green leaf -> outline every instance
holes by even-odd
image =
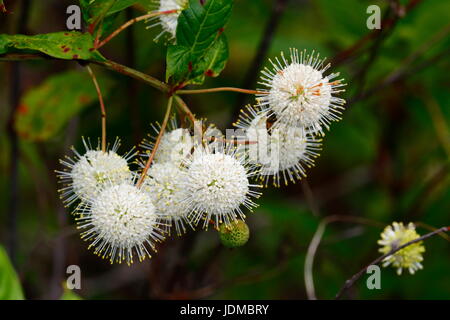
[[[55,58],[70,60],[75,59],[105,61],[104,57],[96,50],[94,50],[93,38],[90,34],[73,31],[69,32],[61,32],[35,35],[31,36],[16,34],[18,35],[12,35],[0,34],[0,54],[13,53],[42,53]]]
[[[182,70],[187,63],[189,73],[186,78],[191,84],[202,84],[206,76],[214,77],[218,76],[225,66],[228,56],[228,47],[226,38],[224,34],[221,34],[218,39],[214,41],[212,45],[198,58],[195,64],[192,63],[192,55],[186,53],[185,47],[176,45],[168,47],[168,70]]]
[[[88,25],[89,32],[93,34],[96,29],[103,19],[108,13],[108,12],[113,6],[117,0],[80,0],[80,4],[82,11],[83,17],[85,21]]]
[[[78,295],[71,290],[66,288],[64,288],[64,291],[61,297],[60,296],[60,300],[83,300],[83,298]]]
[[[93,83],[87,72],[73,71],[68,71],[49,78],[39,86],[28,91],[22,99],[17,111],[15,123],[15,127],[19,135],[25,139],[35,141],[40,141],[48,139],[55,135],[67,122],[70,119],[88,106],[98,102],[98,97]],[[96,75],[104,98],[107,95],[112,85],[111,81],[100,73]]]
[[[199,84],[203,82],[204,78],[204,73],[211,69],[213,76],[218,75],[224,66],[228,56],[228,49],[226,43],[226,38],[222,36],[223,29],[231,13],[233,2],[232,0],[209,0],[203,5],[197,0],[190,0],[189,7],[182,12],[179,17],[176,34],[176,44],[168,46],[167,59],[167,63],[166,80],[172,79],[174,83],[194,83]]]
[[[195,68],[191,74],[192,79],[190,83],[197,84],[201,84],[205,81],[205,76],[212,77],[217,77],[224,68],[226,63],[228,59],[228,45],[226,37],[223,33],[205,53],[202,57],[198,62]]]
[[[0,300],[23,300],[24,297],[20,282],[14,269],[10,262],[9,258],[4,248],[0,245]]]

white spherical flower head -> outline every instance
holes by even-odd
[[[345,101],[332,95],[344,90],[336,89],[343,86],[342,80],[330,81],[339,76],[338,72],[324,77],[324,73],[331,65],[323,66],[323,60],[319,59],[319,55],[308,55],[305,51],[300,53],[293,48],[289,62],[281,53],[281,62],[277,57],[275,62],[270,61],[273,66],[273,70],[266,69],[262,71],[262,80],[260,84],[267,87],[259,90],[263,92],[259,96],[261,105],[270,110],[270,115],[274,115],[277,119],[275,126],[286,126],[303,128],[304,133],[319,133],[323,135],[323,128],[329,129],[329,124],[333,121],[340,120],[340,115]]]
[[[170,129],[164,133],[161,139],[160,143],[153,159],[154,163],[164,163],[169,162],[175,165],[179,165],[190,153],[194,145],[194,140],[188,129],[181,128],[177,128],[176,122],[174,119],[170,123]],[[158,135],[160,128],[152,125],[152,127],[155,132],[156,136],[149,134],[150,140],[144,140],[140,146],[147,151],[144,155],[148,156],[152,151],[154,147],[157,135]]]
[[[163,30],[154,40],[158,40],[163,34],[167,34],[170,38],[174,39],[176,36],[176,31],[178,22],[178,18],[182,10],[187,9],[189,1],[187,0],[157,0],[157,12],[165,12],[176,11],[174,12],[158,15],[158,22],[150,26],[162,25],[161,26]]]
[[[167,227],[175,226],[177,234],[180,235],[186,232],[185,223],[186,222],[190,224],[187,219],[187,214],[189,213],[183,201],[186,197],[185,190],[183,187],[184,172],[178,167],[171,163],[154,163],[147,173],[148,177],[146,179],[142,188],[144,190],[150,195],[157,209],[169,223]]]
[[[94,199],[88,203],[86,207],[79,208],[80,218],[77,219],[79,228],[87,230],[81,234],[83,239],[91,242],[89,247],[94,247],[94,253],[105,258],[109,259],[111,263],[115,262],[120,263],[124,261],[128,264],[133,263],[133,258],[136,254],[141,262],[147,257],[151,257],[148,248],[149,247],[155,251],[154,246],[154,241],[159,241],[163,239],[162,232],[159,225],[160,215],[156,210],[149,195],[144,191],[129,183],[122,184],[111,184],[106,188]]]
[[[243,129],[249,142],[255,142],[248,144],[249,158],[251,162],[260,166],[259,177],[268,185],[271,179],[275,187],[279,187],[282,179],[287,186],[289,181],[294,183],[306,176],[306,171],[305,167],[310,167],[314,166],[314,161],[319,155],[321,148],[321,140],[313,137],[304,133],[302,129],[297,127],[279,126],[276,128],[272,128],[267,111],[262,111],[249,105],[247,109],[242,111],[238,121],[235,125],[239,128]]]
[[[134,152],[131,151],[124,156],[119,156],[116,152],[119,146],[119,142],[117,139],[111,150],[104,152],[98,149],[93,150],[90,144],[83,140],[86,150],[86,154],[80,155],[74,148],[75,159],[66,158],[66,161],[61,161],[62,164],[67,167],[67,171],[57,171],[59,177],[66,186],[60,190],[65,203],[68,205],[79,199],[85,201],[96,197],[101,190],[103,185],[110,182],[118,184],[128,181],[132,178],[132,173],[129,168],[128,161],[134,156]]]
[[[159,146],[157,151],[155,155],[155,162],[170,162],[176,164],[181,163],[184,158],[189,154],[193,146],[193,140],[188,130],[186,129],[179,128],[172,131],[165,133],[162,138]]]
[[[242,205],[250,209],[256,206],[249,196],[258,197],[260,194],[250,189],[258,186],[250,184],[248,179],[251,174],[243,159],[238,159],[233,153],[229,154],[220,152],[212,153],[206,149],[198,148],[194,153],[187,166],[186,176],[184,180],[184,186],[187,197],[185,201],[190,213],[190,219],[193,224],[197,225],[201,218],[205,218],[203,226],[205,229],[212,219],[217,227],[219,223],[224,223],[229,224],[238,218],[245,219],[245,216],[240,207]]]
[[[391,265],[397,269],[397,274],[401,275],[404,268],[409,270],[410,274],[414,274],[418,270],[423,268],[422,264],[423,258],[422,253],[426,251],[421,240],[408,246],[387,257],[383,261],[383,266],[385,267]],[[381,235],[381,239],[377,243],[382,246],[379,250],[381,253],[386,254],[404,244],[420,237],[420,236],[415,230],[415,226],[412,222],[406,226],[402,223],[393,222],[395,223],[386,227]]]

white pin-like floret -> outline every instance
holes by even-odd
[[[422,253],[426,251],[422,241],[419,241],[408,246],[383,259],[383,266],[385,267],[391,265],[395,268],[397,268],[397,274],[401,276],[403,269],[407,269],[412,275],[418,270],[423,268],[422,264],[423,258]],[[377,243],[382,246],[379,250],[381,253],[386,254],[404,244],[420,237],[420,235],[416,232],[414,223],[410,223],[405,226],[402,222],[393,222],[393,224],[387,226],[381,234],[381,238]]]
[[[307,134],[300,128],[283,125],[273,128],[268,115],[268,111],[262,111],[257,107],[249,106],[242,111],[238,120],[235,126],[243,130],[246,138],[250,143],[246,145],[249,152],[249,161],[260,166],[259,176],[267,186],[271,179],[274,185],[279,187],[282,180],[287,185],[289,181],[294,183],[306,176],[306,169],[314,166],[314,161],[319,155],[321,148],[321,140]]]
[[[324,134],[324,128],[329,129],[330,122],[339,120],[345,101],[334,95],[345,90],[340,89],[344,84],[342,79],[334,80],[340,73],[335,73],[328,75],[324,74],[331,64],[323,65],[323,60],[319,58],[319,54],[308,54],[304,51],[299,53],[297,49],[290,49],[290,61],[281,52],[281,58],[276,58],[275,61],[270,60],[273,69],[263,69],[260,83],[263,87],[258,97],[261,105],[268,111],[270,116],[276,116],[275,127],[281,126],[298,127],[302,128],[305,133]]]
[[[156,26],[160,25],[163,30],[154,40],[158,40],[162,35],[167,34],[170,39],[175,39],[176,35],[176,31],[178,22],[178,18],[182,10],[187,9],[189,1],[187,0],[156,0],[155,3],[157,7],[155,11],[160,12],[168,12],[175,10],[175,12],[162,14],[157,16],[157,22],[149,26],[150,27]]]
[[[169,124],[168,130],[165,131],[162,137],[153,159],[153,163],[164,163],[169,162],[175,165],[179,165],[190,153],[194,145],[194,139],[191,135],[188,129],[177,127],[176,121],[173,117]],[[149,140],[145,139],[140,146],[145,150],[145,156],[151,154],[155,144],[156,138],[161,129],[159,125],[152,125],[152,128],[155,134],[149,135]]]
[[[138,188],[131,182],[119,184],[108,183],[107,187],[103,188],[97,196],[86,203],[86,205],[77,209],[80,216],[77,220],[78,228],[84,230],[81,234],[82,239],[90,242],[89,248],[94,247],[94,253],[104,258],[109,259],[111,263],[120,263],[124,261],[128,264],[132,264],[136,255],[140,262],[147,257],[151,257],[149,249],[156,251],[154,244],[164,239],[163,234],[163,228],[161,224],[163,217],[156,209],[150,196],[144,191]]]
[[[108,182],[112,182],[118,184],[127,181],[132,177],[132,173],[129,168],[128,164],[130,160],[135,154],[133,149],[122,157],[117,154],[117,150],[120,145],[119,140],[116,140],[111,149],[104,152],[98,147],[94,149],[89,142],[83,139],[83,142],[86,152],[82,155],[72,148],[75,155],[74,159],[67,157],[59,162],[66,167],[64,171],[56,171],[61,182],[65,186],[59,190],[63,199],[65,204],[69,205],[77,200],[85,201],[90,199],[96,197],[101,190],[103,185]]]
[[[236,149],[225,148],[221,151],[208,148],[198,147],[186,162],[186,176],[183,182],[183,186],[186,192],[185,204],[189,209],[190,214],[189,219],[196,226],[203,217],[203,226],[205,229],[212,220],[216,227],[221,223],[229,224],[238,218],[245,219],[245,217],[242,207],[252,210],[256,205],[250,197],[259,197],[260,193],[252,190],[260,186],[249,183],[249,179],[254,173],[253,166],[247,162],[244,156],[236,154]]]
[[[174,225],[178,236],[186,232],[185,224],[190,224],[187,218],[189,212],[185,205],[184,199],[186,198],[186,191],[183,185],[183,180],[185,176],[184,172],[179,167],[169,162],[164,163],[154,163],[147,172],[148,177],[146,179],[142,189],[150,195],[158,211],[162,213],[167,221],[167,225],[170,229]]]

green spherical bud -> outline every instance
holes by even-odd
[[[220,239],[223,245],[229,248],[234,248],[242,246],[248,241],[250,233],[248,226],[244,221],[240,220],[235,220],[237,221],[231,223],[231,224],[227,225],[223,223],[220,225],[219,230]]]

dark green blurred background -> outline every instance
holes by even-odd
[[[182,238],[174,237],[163,243],[151,260],[128,267],[124,265],[112,265],[89,252],[74,228],[73,219],[59,201],[54,170],[59,168],[58,159],[69,153],[70,144],[81,148],[81,136],[97,139],[100,133],[100,119],[97,101],[89,104],[47,140],[35,142],[20,136],[18,160],[11,153],[11,138],[7,131],[16,70],[12,63],[0,62],[0,240],[5,248],[10,247],[11,235],[17,239],[13,259],[27,299],[60,298],[67,265],[78,264],[82,271],[82,289],[75,292],[85,299],[182,298],[305,299],[304,265],[307,248],[321,220],[330,215],[368,218],[370,223],[333,222],[327,228],[314,260],[314,281],[318,298],[332,298],[346,279],[379,255],[376,242],[383,226],[393,221],[418,222],[434,227],[449,225],[450,203],[449,175],[450,137],[448,129],[450,122],[449,62],[450,46],[450,2],[440,0],[406,1],[320,0],[316,1],[236,0],[232,16],[226,28],[230,49],[230,60],[220,77],[207,80],[203,87],[233,86],[255,88],[260,68],[255,58],[263,40],[269,50],[260,52],[264,65],[268,59],[292,48],[315,50],[332,61],[331,72],[340,72],[348,84],[344,98],[348,101],[342,122],[334,123],[324,139],[323,151],[314,168],[308,171],[307,182],[277,189],[267,188],[255,212],[247,217],[252,236],[246,246],[232,250],[222,247],[215,230],[192,232]],[[105,89],[109,140],[116,136],[121,138],[123,152],[135,145],[149,132],[149,123],[162,119],[165,97],[153,88],[115,73],[93,67]],[[366,275],[349,291],[349,297],[357,299],[450,299],[450,243],[440,236],[426,240],[425,267],[413,276],[406,273],[399,277],[392,268],[382,269],[382,290],[368,290],[365,285]],[[152,40],[161,30],[147,28],[141,22],[121,34],[102,49],[102,53],[110,59],[163,79],[165,70],[165,46]],[[253,98],[232,92],[186,96],[186,102],[197,115],[206,117],[221,129],[230,128],[239,110]],[[65,30],[66,7],[77,1],[30,1],[29,17],[21,27],[27,35]],[[56,74],[70,70],[87,73],[74,62],[36,61],[20,63],[19,88],[22,96]],[[16,33],[22,1],[4,1],[12,14],[0,16],[0,33]],[[385,24],[380,34],[366,28],[366,7],[371,4],[379,4]],[[12,182],[11,171],[12,161],[17,161],[19,191],[17,200],[11,199]],[[144,13],[142,6],[133,6],[116,20],[117,27],[130,18]],[[8,219],[15,202],[17,206],[17,232]],[[64,108],[64,96],[69,91],[59,90],[54,98]],[[419,234],[429,232],[419,226]]]

